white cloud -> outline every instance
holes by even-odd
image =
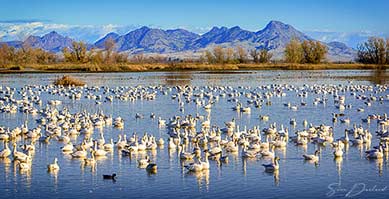
[[[389,34],[374,32],[370,31],[350,32],[338,32],[326,30],[316,30],[312,31],[305,31],[306,34],[314,39],[316,39],[325,42],[329,42],[336,41],[344,43],[349,46],[355,48],[361,43],[365,41],[370,37],[373,36],[384,37],[388,37],[389,35]]]
[[[21,21],[18,20],[14,21],[0,21],[0,41],[25,40],[29,35],[41,36],[50,32],[55,31],[65,36],[68,36],[74,39],[78,40],[82,40],[91,43],[103,37],[107,34],[111,32],[115,32],[121,35],[142,26],[143,25],[117,25],[113,24],[99,25],[73,25],[53,23],[41,21]],[[203,34],[211,29],[210,27],[199,27],[181,26],[176,28],[182,28],[199,34]],[[154,28],[162,28],[166,29],[166,27],[161,27],[154,25],[150,24],[146,26]]]
[[[77,40],[82,40],[88,42],[94,42],[105,35],[110,32],[116,32],[120,34],[124,34],[138,27],[139,26],[133,25],[123,26],[110,24],[106,25],[72,25],[51,23],[37,22],[16,23],[0,22],[0,41],[25,40],[29,35],[41,36],[48,33],[52,31],[56,31],[64,36],[68,36]]]

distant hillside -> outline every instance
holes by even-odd
[[[65,37],[61,35],[54,31],[51,32],[41,37],[35,36],[29,36],[23,43],[28,45],[34,48],[39,48],[52,52],[58,52],[62,50],[62,49],[66,47],[70,47],[73,41],[73,40],[68,37]]]
[[[277,21],[272,21],[267,24],[265,28],[256,32],[244,30],[237,26],[231,28],[223,27],[214,27],[209,31],[204,34],[199,35],[183,29],[166,30],[151,28],[145,26],[122,35],[111,32],[93,44],[89,44],[88,47],[103,48],[106,40],[111,39],[115,42],[117,51],[124,52],[131,54],[141,53],[152,54],[156,53],[171,54],[177,57],[183,55],[187,56],[192,53],[197,54],[218,45],[225,47],[235,47],[240,46],[248,50],[256,48],[270,50],[273,54],[275,59],[281,59],[286,45],[291,39],[295,38],[301,41],[308,40],[314,40],[303,33],[297,30],[293,26]],[[51,32],[41,37],[33,36],[28,37],[24,42],[12,41],[14,42],[7,42],[10,46],[20,47],[22,43],[28,44],[35,48],[41,48],[53,52],[59,52],[65,47],[70,47],[73,40],[71,38],[62,36],[55,32]],[[329,50],[327,58],[331,61],[353,61],[356,54],[355,50],[339,42],[331,42],[325,43]]]
[[[179,57],[188,57],[189,52],[200,52],[218,45],[225,47],[235,47],[240,46],[248,50],[256,48],[269,50],[274,54],[274,58],[278,59],[282,58],[284,49],[286,45],[291,39],[295,38],[301,41],[314,39],[297,30],[293,26],[277,21],[272,21],[267,24],[265,28],[256,32],[247,31],[237,26],[231,28],[223,27],[214,27],[209,31],[202,35],[198,35],[182,29],[176,30],[169,30],[153,29],[145,27],[132,31],[125,35],[119,36],[115,35],[114,40],[119,51],[126,51],[130,53],[136,53],[140,52],[147,53],[167,53]],[[339,42],[324,43],[329,48],[328,59],[331,61],[350,61],[354,59],[355,55],[355,51],[344,44]],[[94,44],[95,46],[101,48],[105,40],[112,37],[112,32]]]
[[[95,47],[100,47],[106,40],[110,38],[114,40],[118,51],[129,51],[130,53],[145,52],[163,53],[183,51],[188,49],[188,44],[200,36],[196,34],[182,29],[168,30],[154,29],[144,26],[143,28],[137,29],[126,34],[121,36],[114,35],[111,33],[95,43]]]

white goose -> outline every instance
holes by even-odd
[[[105,144],[105,140],[104,135],[103,133],[100,133],[100,139],[97,140],[98,147],[99,146],[103,146]]]
[[[158,119],[158,125],[159,127],[163,127],[166,126],[166,120],[162,120],[160,116]]]
[[[195,154],[190,153],[185,151],[185,145],[183,144],[180,145],[182,146],[178,148],[181,150],[179,154],[180,158],[180,159],[185,160],[189,160],[193,159],[194,155]]]
[[[147,156],[143,159],[141,159],[137,161],[138,163],[138,167],[141,168],[146,168],[146,167],[150,162],[150,160],[148,156]]]
[[[4,148],[1,152],[0,150],[0,158],[6,158],[11,155],[11,151],[8,146],[8,142],[4,142]]]
[[[304,159],[309,161],[318,162],[319,160],[319,156],[317,155],[321,152],[318,150],[316,150],[314,154],[309,154],[311,155],[305,154],[303,154]]]
[[[158,146],[162,147],[160,146],[164,146],[165,140],[164,142],[163,138],[161,138],[158,140],[158,144],[157,142]]]
[[[31,164],[26,162],[21,162],[17,163],[19,164],[19,169],[23,171],[29,171],[31,168]]]
[[[110,142],[111,143],[108,143],[104,144],[104,150],[109,151],[113,151],[114,147],[113,139],[111,137]]]
[[[201,161],[200,160],[201,164],[203,170],[208,170],[210,168],[209,159],[208,161],[209,154],[207,151],[205,154],[205,161]]]
[[[339,158],[343,156],[343,151],[341,146],[337,146],[334,151],[333,153],[335,157],[335,158]]]
[[[106,156],[107,153],[108,152],[103,149],[99,149],[97,146],[97,143],[95,140],[94,144],[94,148],[95,156],[99,157]]]
[[[189,171],[192,172],[199,172],[203,170],[203,167],[201,162],[199,161],[197,162],[192,163],[188,165],[183,166]]]
[[[125,137],[123,141],[122,139],[122,137],[120,134],[117,142],[116,145],[116,146],[118,149],[122,149],[126,147],[127,143],[126,139],[126,135],[123,136]]]
[[[73,144],[69,141],[67,144],[62,147],[62,152],[65,153],[72,152],[74,148]]]
[[[48,167],[47,165],[48,171],[52,172],[50,171],[58,171],[60,168],[58,164],[58,162],[57,158],[55,158],[53,163],[48,165]]]
[[[235,143],[237,142],[231,141],[229,142],[228,142],[225,148],[225,151],[228,152],[235,153],[233,152],[238,152],[239,148],[239,146]]]
[[[243,146],[243,149],[241,153],[241,156],[245,158],[255,158],[257,154],[257,152],[255,151],[249,150],[248,151],[247,146]]]
[[[177,147],[177,146],[174,142],[172,138],[169,138],[168,149],[172,150],[170,149],[176,149]]]
[[[146,143],[146,149],[149,150],[156,150],[158,146],[155,140],[155,137],[151,137],[151,140]]]
[[[276,156],[275,155],[274,151],[275,147],[276,146],[272,145],[270,150],[265,150],[260,152],[263,158],[264,157],[268,157],[272,158]]]
[[[279,140],[274,141],[274,146],[277,147],[281,148],[286,147],[287,143],[285,137],[283,137],[283,136],[278,139]]]
[[[86,158],[86,155],[84,159],[84,164],[87,165],[92,166],[92,167],[96,164],[95,153],[92,149],[91,153],[91,157],[90,158]]]
[[[210,155],[216,155],[222,152],[222,149],[220,145],[220,141],[218,141],[217,144],[218,145],[214,147],[209,150]]]
[[[381,145],[379,148],[380,149],[375,149],[368,151],[364,152],[366,153],[366,157],[370,159],[382,159],[383,157],[383,150]]]
[[[345,136],[340,138],[339,140],[343,142],[344,144],[348,144],[350,140],[348,136],[348,132],[349,131],[345,130]]]
[[[13,152],[14,160],[18,160],[22,162],[29,162],[29,160],[31,160],[30,154],[28,154],[30,153],[26,154],[22,152],[18,152],[17,150],[16,143],[14,143],[13,146],[14,147]]]
[[[87,153],[83,145],[81,145],[81,150],[76,151],[71,154],[73,158],[85,158],[87,157]]]
[[[262,164],[262,166],[264,166],[266,172],[273,172],[279,170],[279,162],[278,164],[279,157],[274,157],[273,160],[273,162],[269,164]]]

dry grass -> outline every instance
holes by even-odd
[[[377,69],[381,68],[382,69],[389,68],[389,65],[382,65],[384,66],[378,65],[370,64],[346,63],[332,63],[310,64],[294,64],[282,63],[278,63],[276,64],[239,64],[239,69],[243,69],[264,70],[268,69],[275,70],[279,69],[282,70],[338,70],[359,69]]]
[[[371,64],[372,65],[352,63],[333,63],[311,64],[295,64],[279,63],[257,64],[250,63],[244,64],[212,64],[190,63],[143,63],[139,64],[135,63],[119,64],[104,65],[88,64],[73,64],[57,63],[59,64],[43,65],[34,65],[22,66],[16,70],[1,70],[0,73],[29,72],[53,72],[51,73],[60,72],[131,72],[154,71],[169,71],[192,70],[210,70],[208,71],[217,70],[310,70],[351,69],[388,69],[389,65],[382,66]]]
[[[54,81],[54,85],[71,86],[84,86],[85,84],[86,83],[82,81],[70,76],[64,75],[63,77],[59,78]]]

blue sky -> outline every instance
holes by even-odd
[[[222,0],[161,0],[157,1],[145,0],[134,1],[130,0],[68,0],[64,1],[56,0],[0,0],[0,22],[23,20],[24,21],[35,20],[53,23],[79,25],[101,25],[106,24],[129,25],[151,25],[163,28],[185,27],[190,29],[207,28],[214,26],[233,26],[237,25],[250,30],[258,30],[262,28],[271,20],[278,20],[293,25],[298,29],[306,31],[317,30],[322,31],[355,32],[367,31],[389,33],[388,13],[389,7],[389,1],[385,0],[280,0]]]

